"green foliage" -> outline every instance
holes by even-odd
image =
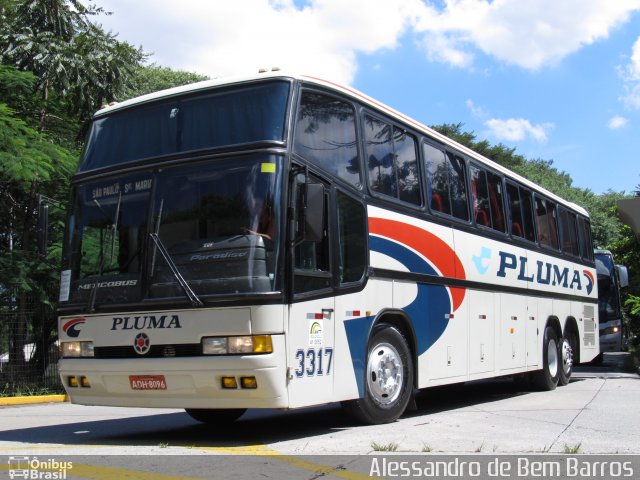
[[[65,99],[64,105],[71,114],[77,115],[81,123],[85,127],[92,113],[104,103],[112,101],[123,92],[129,81],[133,70],[145,57],[142,51],[124,42],[119,42],[114,35],[104,32],[101,27],[91,22],[90,17],[103,13],[102,9],[92,6],[86,7],[77,0],[29,0],[18,2],[14,14],[9,17],[8,32],[0,36],[0,51],[4,64],[12,64],[21,70],[33,72],[37,79],[36,87],[43,97],[39,116],[38,131],[44,131],[48,121],[50,95],[53,94]]]
[[[123,99],[132,98],[161,90],[193,83],[209,79],[208,77],[194,73],[182,71],[178,71],[152,64],[153,65],[141,66],[137,67],[134,72],[131,84],[126,89],[123,95]]]

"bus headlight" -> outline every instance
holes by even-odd
[[[92,341],[74,341],[70,342],[61,342],[60,349],[60,354],[61,358],[73,358],[90,357],[94,357],[94,346]]]
[[[614,327],[610,327],[600,330],[600,335],[608,335],[612,334],[617,333],[621,330],[620,329],[618,326],[612,326]]]
[[[254,335],[252,336],[213,337],[206,337],[202,339],[202,353],[206,355],[251,354],[264,354],[273,352],[272,340],[270,335]]]

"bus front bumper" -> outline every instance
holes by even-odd
[[[72,403],[89,405],[136,407],[221,409],[232,408],[288,408],[285,346],[284,335],[273,335],[273,353],[260,355],[177,357],[167,358],[101,359],[86,358],[78,359],[61,359],[59,363],[60,376]],[[255,388],[242,388],[242,377],[255,377]],[[237,384],[237,388],[223,388],[223,377],[234,378]]]

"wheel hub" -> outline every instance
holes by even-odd
[[[562,346],[562,359],[564,372],[566,373],[570,372],[573,364],[573,352],[571,346],[568,341],[564,340]]]
[[[401,392],[403,383],[403,366],[401,358],[397,350],[391,345],[387,343],[382,343],[375,346],[371,351],[368,361],[367,370],[368,372],[367,379],[369,390],[374,400],[381,405],[389,405],[396,401]]]

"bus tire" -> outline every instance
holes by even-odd
[[[574,357],[576,350],[575,336],[572,332],[568,332],[562,339],[560,347],[560,357],[561,365],[559,379],[559,383],[561,386],[565,386],[569,384],[572,373],[574,362]]]
[[[380,424],[393,422],[403,414],[411,398],[413,390],[413,366],[411,354],[407,341],[402,333],[394,327],[387,325],[382,325],[375,328],[369,342],[366,362],[365,394],[364,398],[343,402],[345,409],[360,422],[368,424]]]
[[[560,351],[560,347],[557,334],[554,328],[547,326],[544,331],[542,357],[543,361],[543,368],[533,374],[532,380],[534,384],[538,389],[547,391],[555,389],[559,381],[561,368]]]
[[[186,413],[192,417],[193,419],[203,423],[210,424],[232,423],[245,413],[247,409],[185,409]]]

